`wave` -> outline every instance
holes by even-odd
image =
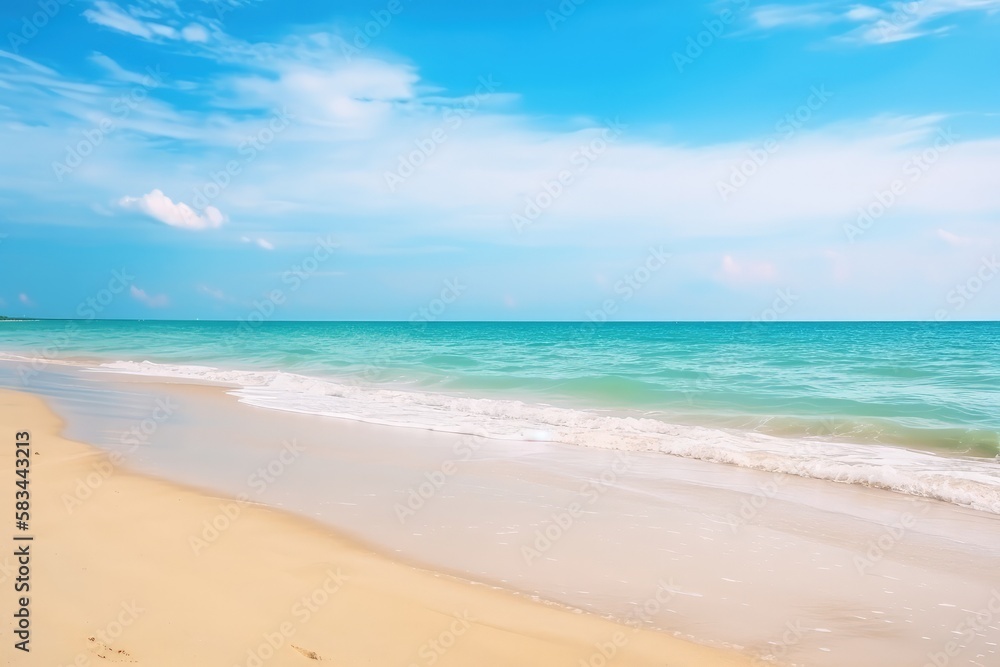
[[[914,420],[853,416],[847,417],[756,416],[747,415],[715,417],[714,421],[719,425],[741,430],[751,430],[781,437],[799,437],[814,438],[818,437],[864,443],[909,447],[940,452],[946,454],[964,454],[980,457],[994,457],[1000,454],[1000,433],[994,430],[948,426],[935,426]]]
[[[230,393],[244,403],[258,407],[347,419],[377,424],[474,435],[498,440],[547,441],[603,449],[661,453],[771,472],[866,486],[943,501],[1000,515],[1000,466],[992,459],[949,456],[876,444],[858,444],[813,437],[788,438],[751,431],[676,424],[643,416],[610,416],[594,412],[511,400],[479,398],[355,385],[279,371],[224,370],[207,366],[161,364],[149,362],[120,361],[103,364],[90,370],[182,379],[234,386]]]

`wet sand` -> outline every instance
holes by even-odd
[[[30,430],[31,525],[30,562],[30,653],[17,650],[7,631],[0,652],[0,663],[29,666],[113,664],[214,666],[223,665],[578,665],[608,655],[621,665],[745,666],[744,657],[678,640],[663,633],[619,625],[590,614],[574,613],[385,557],[314,522],[259,505],[239,502],[127,471],[119,458],[57,436],[63,425],[38,397],[3,390],[0,394],[0,420],[7,428],[11,447],[15,431]],[[3,457],[2,478],[14,480],[14,456]],[[13,613],[14,597],[7,587],[2,604],[6,619]],[[92,487],[86,498],[76,497],[80,483]]]

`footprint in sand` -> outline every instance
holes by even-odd
[[[112,662],[127,663],[137,663],[128,652],[122,649],[116,649],[93,637],[88,637],[89,648],[98,658]]]
[[[309,650],[293,645],[290,646],[303,655],[307,658],[313,660],[321,661],[323,658],[313,651]]]

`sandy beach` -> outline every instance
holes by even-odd
[[[105,453],[59,436],[62,424],[38,397],[4,390],[0,395],[0,417],[13,444],[14,431],[30,430],[32,499],[30,601],[31,627],[30,654],[15,650],[8,631],[0,653],[4,664],[33,666],[115,664],[158,665],[394,665],[601,665],[613,658],[615,665],[730,666],[750,664],[743,656],[681,641],[665,634],[613,623],[591,614],[573,612],[394,560],[309,521],[286,513],[210,495],[123,470]],[[91,496],[66,509],[75,487],[101,467],[110,472]],[[3,478],[13,480],[13,456],[3,457]],[[3,599],[4,616],[10,618],[14,597],[10,589]],[[12,577],[10,553],[3,562],[5,580]],[[203,530],[214,523],[218,533]]]
[[[43,0],[11,4],[0,59],[0,199],[0,517],[0,667],[298,667],[1000,667],[1000,118],[994,69],[1000,50],[1000,0],[829,2],[596,2],[320,1]]]

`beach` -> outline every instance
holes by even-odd
[[[41,0],[11,5],[0,60],[4,148],[0,153],[0,443],[0,667],[299,667],[1000,667],[1000,118],[994,69],[1000,50],[1000,0],[829,2],[587,2],[313,1]]]
[[[0,60],[0,200],[0,616],[0,667],[298,667],[1000,667],[1000,113],[994,69],[1000,50],[1000,0],[829,2],[591,2],[315,1],[42,0],[11,5]]]
[[[4,390],[0,395],[0,421],[11,428],[30,429],[32,450],[31,485],[34,511],[31,550],[31,653],[17,653],[8,635],[0,651],[5,665],[277,665],[338,664],[420,665],[599,664],[602,654],[622,665],[749,665],[742,656],[681,641],[662,633],[610,622],[591,614],[575,613],[386,557],[315,522],[261,506],[252,506],[116,468],[114,459],[90,447],[60,437],[61,422],[39,398]],[[97,469],[113,470],[88,497],[68,512],[64,500]],[[216,524],[222,534],[200,553],[188,541],[206,520]],[[13,479],[13,458],[4,456],[3,478]],[[4,609],[9,611],[12,595],[4,596]]]

